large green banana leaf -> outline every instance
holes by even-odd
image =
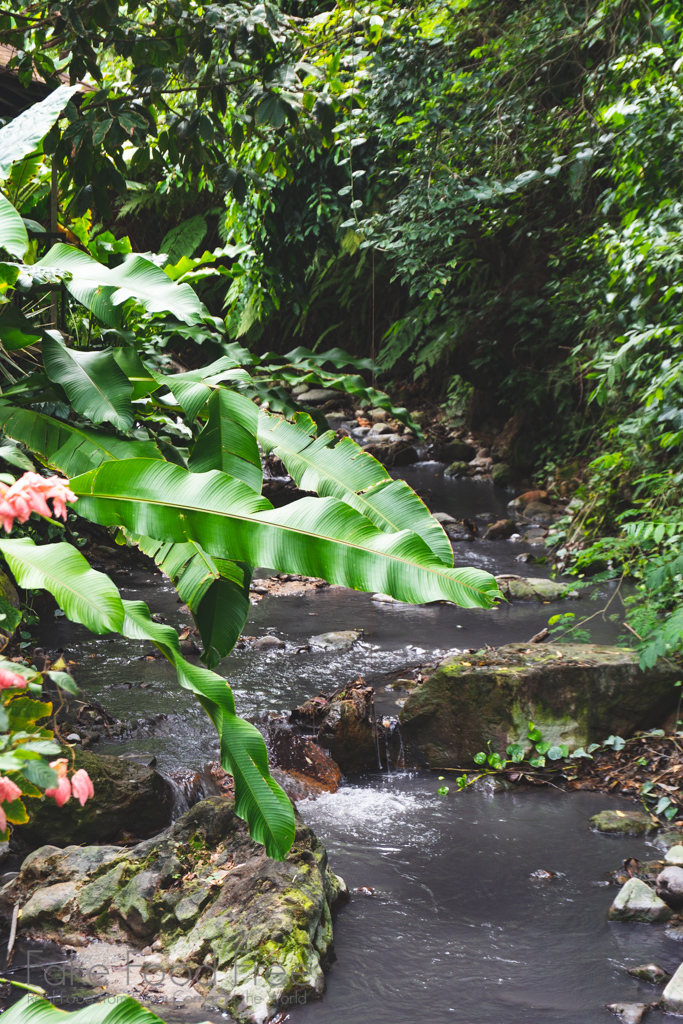
[[[466,607],[488,607],[500,596],[494,577],[478,569],[448,567],[437,558],[421,536],[413,532],[386,533],[346,503],[334,498],[305,498],[277,510],[265,499],[256,495],[246,484],[217,471],[196,475],[171,464],[141,460],[127,460],[123,463],[108,463],[70,482],[77,497],[79,514],[103,525],[120,525],[135,533],[177,542],[194,540],[213,556],[318,577],[359,590],[381,591],[415,604],[445,599]]]
[[[215,725],[220,737],[221,764],[235,779],[235,808],[238,815],[248,822],[251,837],[264,845],[268,854],[275,859],[284,859],[294,839],[295,823],[291,801],[269,774],[266,747],[261,733],[252,725],[236,715],[233,694],[226,680],[204,667],[188,663],[180,654],[178,636],[172,627],[157,624],[152,620],[147,606],[142,602],[124,601],[126,616],[122,633],[131,639],[150,639],[176,668],[180,685],[194,692]]]
[[[68,477],[84,473],[105,461],[132,458],[161,459],[162,455],[152,441],[141,441],[124,439],[57,420],[43,413],[30,409],[0,405],[0,426],[7,436],[23,443],[46,465],[59,471]]]
[[[189,468],[194,472],[204,472],[217,469],[243,481],[260,495],[263,477],[260,454],[255,435],[258,427],[258,409],[252,401],[239,393],[220,386],[211,396],[207,404],[208,419],[196,442],[189,461]]]
[[[211,557],[196,543],[167,543],[148,537],[137,537],[136,541],[143,552],[154,559],[159,568],[172,580],[181,600],[188,605],[199,629],[204,649],[202,660],[211,668],[232,650],[243,629],[250,608],[249,589],[252,572],[251,567],[244,564]]]
[[[0,180],[4,180],[8,175],[12,164],[33,152],[55,122],[73,94],[81,89],[81,85],[69,86],[61,85],[41,101],[32,105],[20,115],[10,121],[0,129]]]
[[[178,637],[174,629],[154,623],[147,607],[143,602],[123,602],[115,585],[106,575],[91,569],[85,557],[71,545],[62,543],[37,546],[28,538],[0,540],[0,550],[20,586],[27,588],[45,589],[52,593],[70,620],[82,623],[96,633],[117,631],[132,639],[147,639],[156,645],[175,667],[181,685],[195,693],[218,730],[221,746],[221,765],[235,777],[236,812],[247,821],[252,837],[264,844],[270,856],[284,858],[294,837],[294,818],[290,801],[269,774],[266,747],[262,736],[254,727],[236,716],[232,691],[225,679],[206,668],[187,663],[181,655]]]
[[[329,430],[317,438],[315,423],[305,414],[296,414],[293,423],[261,411],[258,423],[258,439],[264,450],[278,456],[301,489],[341,499],[367,517],[383,532],[397,532],[404,529],[412,530],[420,534],[437,557],[448,565],[453,566],[453,554],[449,540],[439,522],[433,518],[425,504],[405,481],[392,479],[388,472],[377,460],[347,436],[334,445],[335,433]]]
[[[0,550],[19,585],[26,589],[45,589],[53,595],[70,620],[83,624],[95,633],[102,634],[122,630],[124,619],[124,609],[118,590],[109,577],[91,568],[83,555],[67,542],[37,546],[31,538],[0,539]]]
[[[207,402],[221,381],[229,380],[247,384],[252,381],[250,375],[244,370],[236,366],[234,360],[227,356],[223,356],[207,367],[175,374],[152,373],[158,384],[168,387],[179,406],[184,410],[190,420],[194,420]]]
[[[48,335],[42,342],[42,351],[45,370],[50,380],[63,387],[75,411],[86,416],[97,424],[107,421],[124,431],[133,425],[134,416],[131,401],[133,386],[114,358],[110,348],[94,351],[69,348]]]
[[[114,1002],[105,998],[102,1002],[90,1004],[82,1009],[69,1013],[34,995],[27,995],[3,1013],[3,1024],[164,1024],[158,1016],[141,1005],[131,997],[117,997]]]
[[[34,265],[38,268],[45,268],[64,276],[67,288],[75,298],[111,327],[120,327],[122,320],[121,305],[131,297],[151,313],[168,312],[189,325],[200,322],[208,313],[196,294],[188,284],[176,284],[154,263],[139,254],[127,254],[119,266],[112,268],[104,266],[82,251],[63,243],[57,243]]]
[[[20,259],[24,256],[29,244],[26,228],[21,217],[6,197],[0,192],[0,249],[7,251],[12,255]]]

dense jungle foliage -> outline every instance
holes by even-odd
[[[629,601],[630,623],[647,661],[682,647],[683,529],[679,508],[683,477],[680,367],[683,15],[675,2],[638,0],[417,3],[399,8],[385,2],[198,4],[191,0],[1,2],[0,38],[16,50],[9,64],[27,90],[33,80],[84,82],[36,138],[36,156],[7,165],[6,195],[28,227],[27,248],[10,250],[27,268],[39,261],[66,282],[75,268],[46,255],[45,229],[55,214],[68,241],[106,267],[117,287],[133,252],[167,254],[148,258],[179,286],[192,285],[205,311],[193,318],[149,303],[121,320],[107,316],[72,285],[63,323],[77,348],[111,346],[138,402],[140,382],[168,374],[172,356],[197,369],[222,356],[249,375],[244,393],[259,400],[281,380],[329,380],[352,363],[315,356],[331,347],[355,354],[355,395],[376,382],[409,404],[427,396],[466,425],[518,474],[574,500],[552,538],[557,566],[580,573],[633,578],[640,589]],[[172,424],[152,409],[141,439],[127,412],[97,418],[141,443],[151,438],[170,461],[190,460],[202,424],[185,408],[186,432],[174,440]],[[293,413],[282,391],[271,395],[271,410]],[[119,353],[133,349],[144,360],[143,369]],[[25,402],[46,399],[37,388]],[[10,290],[32,274],[5,282]]]

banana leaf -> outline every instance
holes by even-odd
[[[41,101],[33,104],[25,111],[0,128],[0,180],[7,178],[12,164],[33,152],[55,122],[73,94],[81,89],[80,85],[67,86],[62,84]]]
[[[19,259],[23,258],[29,243],[26,228],[20,215],[5,196],[0,192],[0,250],[4,250]]]
[[[70,293],[108,326],[120,328],[122,321],[122,304],[131,298],[142,305],[148,313],[170,313],[187,324],[199,323],[208,312],[192,289],[188,284],[175,284],[156,264],[139,254],[127,254],[119,266],[112,268],[104,266],[84,252],[63,243],[57,243],[34,266],[39,270],[44,269],[52,271],[63,278]]]
[[[151,1011],[142,1006],[133,997],[119,996],[113,1003],[109,997],[98,1003],[94,1003],[74,1012],[68,1012],[54,1006],[46,1000],[35,995],[27,995],[3,1013],[3,1024],[163,1024],[160,1018]]]
[[[105,461],[132,458],[162,459],[162,455],[152,441],[127,440],[55,419],[43,413],[30,409],[0,405],[0,426],[7,436],[26,445],[45,465],[57,470],[69,477],[86,472]]]
[[[107,421],[124,431],[132,427],[134,415],[131,400],[133,386],[115,360],[111,349],[88,351],[69,348],[52,337],[46,336],[42,344],[43,361],[46,373],[51,381],[63,387],[75,411],[84,415],[96,423]]]
[[[255,435],[258,427],[258,409],[252,401],[236,392],[220,386],[211,396],[207,404],[208,419],[196,442],[189,461],[189,468],[194,472],[204,472],[216,469],[242,480],[260,495],[263,478],[260,453]]]
[[[200,633],[204,649],[202,659],[211,669],[232,650],[243,629],[250,608],[249,593],[252,571],[246,564],[211,557],[196,543],[166,543],[147,537],[136,537],[136,541],[143,552],[154,559],[159,568],[171,579],[181,600],[190,608]]]
[[[401,600],[414,603],[447,600],[465,607],[489,607],[500,595],[495,579],[483,570],[447,567],[433,552],[422,537],[410,530],[383,533],[367,518],[337,498],[305,498],[277,510],[245,484],[218,471],[195,475],[171,464],[141,460],[127,460],[121,463],[108,463],[71,481],[71,488],[78,497],[78,513],[105,526],[123,526],[131,532],[174,542],[195,541],[210,555],[326,579],[355,589],[388,593]]]
[[[452,548],[444,530],[415,492],[403,480],[393,480],[387,471],[377,460],[347,436],[333,446],[336,436],[331,430],[316,438],[315,423],[305,414],[297,414],[291,422],[261,411],[258,424],[258,441],[265,450],[278,456],[301,489],[341,499],[366,516],[383,532],[397,532],[405,528],[420,533],[435,555],[448,565],[453,566]]]

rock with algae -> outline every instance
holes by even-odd
[[[333,957],[331,907],[347,893],[343,881],[330,870],[325,849],[310,828],[297,819],[296,839],[285,862],[272,861],[250,838],[245,823],[235,814],[234,800],[214,796],[195,805],[163,834],[127,849],[115,846],[42,848],[27,857],[18,876],[0,891],[0,916],[9,922],[15,902],[23,908],[18,924],[24,935],[82,946],[87,940],[118,944],[134,949],[154,945],[156,966],[162,970],[188,969],[198,976],[195,986],[209,1002],[244,1022],[264,1023],[294,996],[298,1001],[321,996],[325,987],[324,970]]]

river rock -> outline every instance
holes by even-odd
[[[477,534],[477,528],[475,523],[470,519],[464,519],[460,521],[447,522],[443,524],[444,529],[451,543],[466,542],[470,542],[474,540]]]
[[[683,845],[678,844],[670,847],[667,852],[664,859],[666,863],[674,866],[683,867]]]
[[[517,509],[524,509],[530,503],[536,501],[544,502],[548,497],[548,492],[544,490],[531,490],[524,493],[511,500],[508,504],[508,508]]]
[[[660,831],[655,838],[655,845],[661,850],[666,851],[675,846],[683,843],[683,831],[677,830]]]
[[[433,457],[438,461],[445,462],[449,464],[456,462],[469,463],[474,457],[476,453],[474,448],[470,445],[460,440],[451,440],[447,442],[435,445],[433,451]]]
[[[656,891],[658,896],[669,906],[676,912],[680,912],[683,907],[683,868],[674,866],[667,866],[657,875],[656,882]]]
[[[466,476],[468,472],[468,463],[460,460],[456,460],[446,467],[444,471],[444,476],[449,477],[459,477]]]
[[[526,577],[514,575],[501,575],[496,577],[500,590],[508,600],[516,600],[546,602],[569,598],[576,598],[580,595],[568,585],[543,578]]]
[[[663,969],[655,964],[646,964],[633,967],[627,969],[627,973],[641,981],[657,985],[664,984],[669,981],[671,976]]]
[[[654,830],[656,826],[649,815],[642,811],[635,810],[626,812],[619,810],[605,810],[591,817],[590,822],[592,828],[604,833],[642,835]]]
[[[307,405],[320,405],[332,400],[341,400],[347,397],[344,393],[336,389],[326,389],[315,389],[307,390],[298,394],[296,399],[302,404]]]
[[[510,486],[513,478],[513,470],[509,465],[503,462],[498,462],[493,465],[491,472],[491,476],[493,483],[497,486],[504,488]]]
[[[623,1024],[641,1024],[644,1016],[650,1008],[650,1005],[645,1003],[616,1003],[606,1005],[606,1009],[619,1017]]]
[[[230,798],[214,797],[196,805],[158,837],[127,849],[116,847],[49,849],[27,858],[18,877],[0,891],[0,915],[7,923],[17,902],[23,907],[19,920],[19,936],[72,942],[91,951],[98,941],[119,944],[122,954],[151,944],[157,952],[151,960],[166,971],[174,964],[200,973],[196,986],[209,1003],[243,1021],[264,1024],[293,991],[302,997],[321,996],[325,988],[324,971],[332,956],[331,907],[347,892],[344,883],[328,868],[326,851],[313,832],[297,818],[296,840],[284,863],[271,860],[250,837]],[[202,973],[204,963],[212,966]]]
[[[518,644],[449,656],[411,693],[400,714],[401,731],[414,761],[434,767],[449,768],[471,763],[475,754],[490,747],[504,751],[510,743],[528,746],[528,721],[536,722],[546,742],[568,745],[570,749],[601,741],[610,734],[627,737],[635,731],[657,727],[677,705],[675,684],[680,672],[662,661],[652,669],[640,670],[636,653],[624,648],[587,644]]]
[[[74,750],[74,769],[86,769],[93,782],[95,794],[83,807],[73,798],[59,809],[52,798],[44,797],[30,801],[29,808],[30,819],[27,825],[15,826],[14,837],[31,846],[37,846],[49,841],[65,846],[76,843],[95,843],[114,839],[122,830],[141,829],[143,836],[166,827],[170,823],[173,804],[173,795],[170,783],[153,769],[115,756],[94,754],[84,750]]]
[[[252,650],[273,650],[284,649],[286,645],[285,641],[278,637],[268,634],[255,640],[252,645]]]
[[[672,916],[672,911],[644,881],[634,877],[625,883],[613,902],[608,912],[608,919],[612,921],[634,921],[647,923],[664,922],[669,920]]]
[[[516,523],[510,519],[503,519],[495,522],[488,527],[484,535],[484,540],[494,540],[507,539],[513,535],[517,529]]]
[[[331,651],[340,651],[349,650],[356,642],[362,638],[363,634],[363,630],[342,630],[320,634],[310,638],[310,644],[321,649]]]
[[[676,971],[664,990],[661,1003],[663,1010],[676,1014],[683,1015],[683,964],[681,964]]]
[[[548,525],[553,523],[560,517],[561,513],[557,513],[553,507],[545,502],[541,501],[531,501],[524,507],[523,514],[526,519],[542,525]]]
[[[418,453],[412,445],[400,439],[395,441],[384,440],[364,445],[364,449],[385,466],[396,466],[409,465],[418,461]]]
[[[378,766],[377,741],[374,708],[374,689],[358,679],[328,699],[322,694],[306,702],[290,714],[290,722],[316,732],[317,742],[326,749],[344,773],[364,771]]]

